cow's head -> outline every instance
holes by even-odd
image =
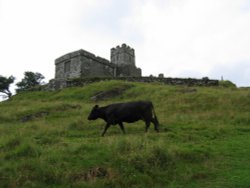
[[[97,105],[95,105],[91,111],[88,117],[88,120],[97,120],[95,119],[99,118],[99,106]]]

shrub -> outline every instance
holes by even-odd
[[[232,82],[228,80],[224,80],[226,81],[219,81],[219,86],[227,88],[236,88],[237,86]]]

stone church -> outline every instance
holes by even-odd
[[[106,59],[102,58],[84,50],[80,50],[66,54],[60,57],[55,60],[55,64],[56,68],[55,73],[55,81],[59,84],[68,79],[74,78],[87,77],[141,77],[141,69],[136,67],[135,62],[135,53],[134,49],[125,44],[121,45],[111,49],[111,59],[110,61]],[[58,87],[63,87],[62,85]]]

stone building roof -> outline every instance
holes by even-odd
[[[66,61],[78,56],[83,56],[89,59],[93,59],[93,60],[105,65],[112,67],[115,67],[116,65],[112,63],[108,60],[104,58],[97,56],[96,56],[93,54],[85,50],[82,49],[72,52],[66,54],[60,57],[55,60],[55,65],[64,61]]]

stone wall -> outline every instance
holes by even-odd
[[[128,65],[119,65],[121,66],[117,67],[116,72],[116,77],[141,77],[141,69],[134,66]]]
[[[99,76],[104,77],[113,76],[114,72],[114,67],[116,67],[107,60],[103,58],[96,56],[93,54],[84,50],[77,50],[79,51],[72,52],[60,57],[57,59],[55,61],[56,68],[55,79],[59,80],[72,78],[87,77],[92,77]]]
[[[95,78],[86,78],[67,80],[65,83],[66,87],[74,87],[83,86],[92,83],[101,81],[116,80],[120,80],[133,82],[152,83],[160,83],[168,85],[174,85],[193,86],[207,86],[205,87],[212,86],[217,86],[219,85],[219,81],[217,80],[211,80],[207,78],[200,79],[186,78],[169,78],[149,77],[116,77],[110,78],[112,77],[100,78],[102,77],[97,77]]]
[[[77,77],[99,77],[97,76],[106,77],[112,77],[114,73],[114,68],[112,64],[111,66],[111,63],[103,61],[102,59],[98,57],[94,59],[85,57],[86,56],[82,56],[81,61],[81,74]]]

